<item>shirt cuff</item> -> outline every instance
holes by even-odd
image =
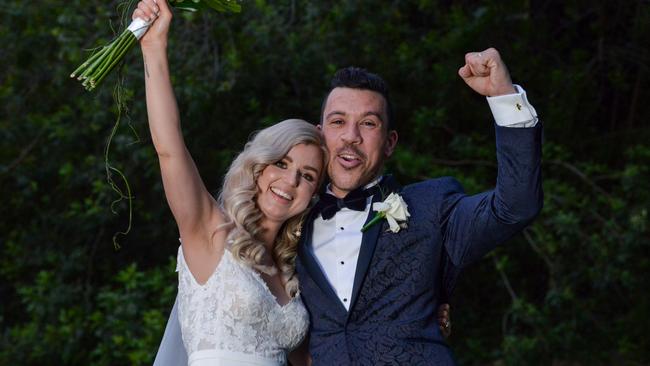
[[[492,97],[486,97],[494,118],[497,125],[504,127],[524,128],[533,127],[537,124],[538,120],[537,114],[533,106],[528,102],[525,90],[520,86],[515,84],[516,93]]]

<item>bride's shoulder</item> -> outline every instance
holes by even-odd
[[[186,228],[179,226],[180,235],[182,239],[182,245],[186,248],[185,252],[194,251],[205,254],[212,253],[221,253],[225,247],[226,239],[231,227],[230,221],[225,213],[216,204],[209,214],[193,225]]]
[[[216,216],[199,226],[198,230],[194,230],[190,232],[181,232],[181,248],[184,261],[196,280],[200,284],[205,283],[214,271],[221,261],[226,250],[226,242],[230,229],[228,223],[222,218],[226,216],[221,213],[220,217]]]

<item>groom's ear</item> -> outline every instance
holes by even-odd
[[[387,135],[384,146],[384,154],[386,158],[390,157],[394,151],[395,148],[398,140],[398,134],[396,130],[388,130]]]

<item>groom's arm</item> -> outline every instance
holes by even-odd
[[[512,128],[496,126],[498,171],[496,189],[470,196],[465,194],[459,182],[452,178],[445,178],[440,181],[438,190],[440,206],[439,217],[445,248],[453,265],[460,268],[479,259],[488,252],[526,227],[537,215],[541,210],[543,202],[541,179],[541,125],[531,128]]]
[[[494,116],[496,125],[498,173],[496,186],[494,190],[471,196],[465,195],[459,183],[452,179],[444,180],[438,191],[440,195],[437,200],[440,204],[439,218],[443,231],[443,240],[453,264],[460,267],[478,259],[490,250],[522,229],[538,214],[542,206],[541,169],[541,124],[538,124],[537,113],[527,100],[526,93],[519,87],[513,85],[506,67],[496,50],[489,49],[479,53],[468,53],[465,58],[466,64],[459,70],[459,74],[470,87],[487,98]]]

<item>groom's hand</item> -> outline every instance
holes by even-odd
[[[439,325],[441,332],[445,338],[449,337],[451,333],[450,308],[450,304],[441,304],[438,309],[438,317]]]
[[[516,91],[513,85],[508,71],[506,66],[497,50],[492,47],[480,52],[470,52],[465,55],[465,65],[458,70],[458,73],[465,82],[475,91],[484,96],[496,96],[515,93]]]

